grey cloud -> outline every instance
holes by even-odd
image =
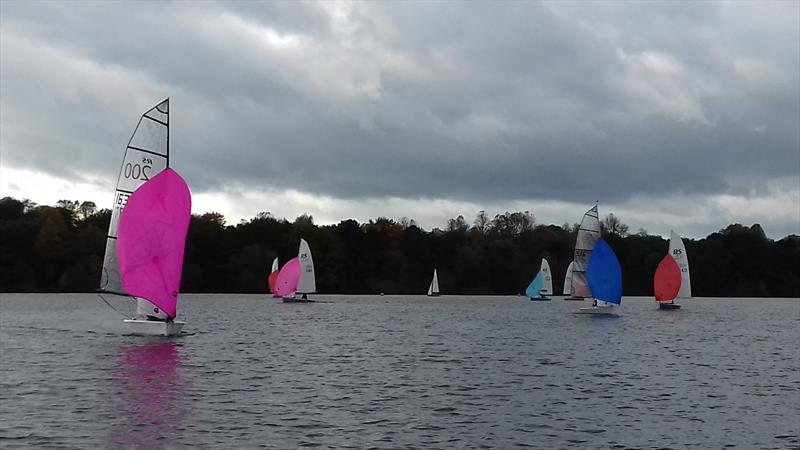
[[[173,97],[172,160],[196,191],[211,191],[232,183],[259,188],[292,189],[345,199],[386,197],[437,198],[490,203],[523,199],[623,202],[635,196],[708,195],[762,189],[773,178],[798,176],[800,104],[800,8],[797,3],[610,3],[528,2],[488,3],[427,2],[301,3],[39,3],[3,2],[0,32],[4,164],[78,177],[87,174],[113,174],[138,114],[165,95]],[[126,97],[137,110],[126,110]]]

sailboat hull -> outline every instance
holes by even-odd
[[[570,296],[563,299],[566,301],[582,301],[585,299],[581,297],[579,297]]]
[[[666,310],[671,310],[680,309],[681,305],[673,303],[670,303],[662,302],[660,303],[659,304],[659,309]]]
[[[531,297],[530,300],[533,301],[551,301],[551,298],[543,296],[539,297]]]
[[[180,334],[185,322],[179,321],[168,322],[160,321],[153,321],[134,319],[123,319],[129,333],[134,335],[151,336],[174,336]]]
[[[306,298],[291,296],[284,296],[286,297],[282,297],[283,304],[284,303],[314,303],[315,301],[316,300]]]
[[[597,306],[580,308],[579,310],[574,313],[578,314],[583,314],[601,316],[611,316],[616,315],[613,306],[609,305],[603,306]]]
[[[432,294],[427,294],[428,297],[438,297],[441,295],[437,293],[430,293]]]

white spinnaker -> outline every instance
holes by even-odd
[[[277,272],[279,269],[279,261],[277,256],[273,261],[270,274],[271,273]]]
[[[669,253],[679,266],[681,273],[681,285],[677,298],[692,298],[688,256],[683,242],[681,238],[678,234],[671,230],[670,234]]]
[[[120,216],[128,198],[137,188],[169,166],[169,99],[166,99],[142,115],[134,131],[126,148],[115,191],[111,219],[108,232],[100,286],[102,290],[119,294],[127,295],[122,285],[118,268],[116,239]]]
[[[600,238],[600,225],[597,205],[588,210],[584,215],[578,230],[575,247],[572,276],[572,292],[574,296],[586,298],[592,295],[585,274],[591,252]]]
[[[553,295],[553,288],[552,277],[549,264],[546,259],[542,258],[540,270],[542,277],[543,282],[541,292],[540,290],[540,295]]]
[[[298,256],[301,270],[299,284],[296,292],[301,294],[306,293],[312,293],[316,292],[315,276],[313,260],[311,252],[307,242],[301,238],[299,247]]]
[[[428,295],[434,295],[439,294],[439,286],[437,270],[438,269],[434,269],[433,277],[430,286],[429,285]]]

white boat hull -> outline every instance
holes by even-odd
[[[179,321],[168,322],[162,321],[153,321],[134,319],[125,319],[123,320],[130,334],[149,336],[174,336],[180,334],[185,322]]]
[[[613,306],[609,305],[602,306],[596,306],[580,308],[579,310],[574,313],[578,314],[599,315],[616,315]]]

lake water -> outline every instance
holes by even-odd
[[[182,337],[148,338],[122,335],[121,317],[93,295],[0,295],[0,447],[97,448],[155,449],[192,447],[249,448],[540,448],[800,448],[800,301],[792,299],[692,299],[679,311],[659,311],[650,298],[624,298],[619,318],[595,318],[571,314],[581,302],[530,302],[520,297],[318,296],[327,303],[281,304],[263,295],[183,295],[180,315],[188,321]]]

